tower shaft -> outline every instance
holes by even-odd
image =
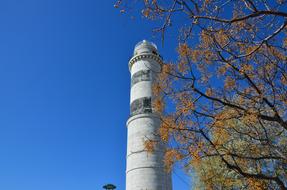
[[[152,108],[152,102],[154,98],[152,92],[152,85],[158,72],[160,72],[160,63],[163,61],[157,52],[156,46],[149,42],[143,41],[138,44],[135,48],[134,54],[129,63],[129,67],[131,74],[130,111],[131,109],[130,117],[127,122],[128,134],[127,157],[126,180],[126,190],[171,190],[171,179],[170,174],[166,172],[163,161],[164,157],[164,151],[165,147],[163,143],[157,143],[154,152],[148,153],[145,149],[144,144],[146,140],[151,140],[160,141],[157,135],[160,124],[160,120],[159,116]]]

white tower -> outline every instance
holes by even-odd
[[[153,44],[144,40],[144,41],[138,43],[135,47],[133,56],[129,62],[129,67],[131,74],[130,115],[130,117],[127,122],[128,134],[127,157],[126,180],[126,190],[171,190],[171,178],[170,174],[166,172],[163,161],[164,157],[164,144],[161,143],[157,144],[153,153],[147,153],[145,150],[144,143],[147,139],[154,140],[159,140],[158,136],[154,135],[157,133],[160,126],[160,121],[159,116],[152,108],[152,102],[153,98],[152,91],[152,84],[157,74],[160,70],[162,59],[157,51],[157,47]]]

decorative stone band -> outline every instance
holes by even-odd
[[[130,71],[132,66],[136,61],[147,58],[149,59],[152,59],[156,61],[160,64],[163,64],[162,57],[161,59],[160,55],[153,54],[149,53],[150,54],[140,54],[132,57],[129,62],[129,69]]]
[[[134,74],[133,75],[131,81],[131,87],[135,84],[142,81],[150,81],[152,80],[151,71],[149,70],[143,70],[139,71]]]
[[[142,97],[144,98],[140,98],[133,101],[130,106],[130,114],[131,116],[144,113],[152,113],[152,108],[151,97]]]
[[[148,152],[147,151],[146,149],[142,149],[144,150],[128,153],[130,154],[127,154],[126,158],[127,156],[127,158],[135,154],[140,154],[144,152]],[[163,153],[161,154],[165,153],[164,149],[160,149],[162,150],[153,150],[152,154],[153,153],[154,154],[159,153]]]
[[[161,170],[165,167],[161,166],[162,167],[155,166],[148,166],[144,167],[137,167],[126,171],[126,173],[128,173],[134,170],[143,169],[156,169],[157,168]]]
[[[130,116],[126,123],[126,127],[128,127],[130,123],[131,122],[137,119],[142,118],[149,118],[160,119],[160,118],[159,114],[155,113],[142,113],[144,114],[133,115],[135,116]]]

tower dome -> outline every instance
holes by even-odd
[[[136,44],[134,51],[134,55],[136,55],[146,53],[152,53],[157,55],[157,47],[154,43],[146,41],[147,40],[143,40]]]

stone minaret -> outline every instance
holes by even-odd
[[[157,133],[160,126],[160,121],[159,116],[152,108],[152,102],[153,98],[152,91],[152,84],[157,74],[160,70],[160,64],[163,60],[157,51],[157,47],[153,44],[144,40],[144,41],[138,43],[135,47],[133,56],[129,62],[129,68],[131,75],[130,110],[130,117],[127,122],[128,133],[127,154],[126,185],[126,190],[171,190],[171,176],[165,170],[163,161],[164,157],[164,144],[160,143],[156,145],[155,151],[152,153],[147,153],[144,149],[144,143],[146,139],[159,140],[157,135],[153,135]]]

